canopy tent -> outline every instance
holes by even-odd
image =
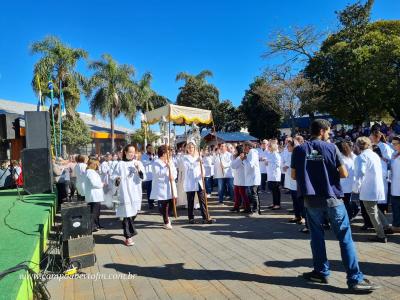
[[[194,124],[198,125],[200,124],[205,125],[209,124],[213,122],[212,113],[210,110],[207,110],[190,107],[167,104],[167,105],[145,113],[146,123],[151,125],[161,121],[164,116],[166,122],[171,122],[178,125],[189,124]]]

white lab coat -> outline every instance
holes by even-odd
[[[178,189],[177,193],[178,197],[176,205],[178,206],[182,206],[187,205],[187,196],[183,186],[184,186],[184,168],[182,162],[182,160],[184,156],[184,154],[180,153],[176,156],[176,164],[178,172],[178,176],[177,189]]]
[[[173,198],[171,191],[171,184],[169,178],[169,172],[168,165],[160,159],[156,159],[152,165],[152,172],[153,176],[152,183],[152,189],[150,199],[159,200],[168,200]],[[170,165],[171,174],[174,179],[172,181],[173,195],[177,198],[177,190],[175,182],[177,175],[177,170],[172,162]]]
[[[268,159],[267,172],[267,180],[269,181],[276,182],[280,182],[281,180],[281,158],[280,154],[276,151],[277,152],[273,152],[269,153],[267,159]]]
[[[96,171],[91,169],[87,169],[86,171],[85,178],[85,185],[84,183],[85,191],[85,202],[89,203],[92,202],[104,202],[103,183],[100,176]]]
[[[199,161],[199,157],[194,157],[190,155],[184,155],[180,162],[180,168],[183,172],[183,188],[184,192],[199,191],[199,183],[203,190],[204,188],[202,181],[200,165]],[[204,166],[203,168],[203,175],[204,173]]]
[[[218,179],[219,178],[232,178],[233,176],[231,167],[232,158],[232,154],[228,152],[224,152],[226,153],[217,153],[214,157],[214,178]]]
[[[352,191],[353,186],[355,178],[355,172],[354,174],[355,164],[354,162],[356,158],[356,155],[352,153],[350,157],[349,157],[342,155],[342,159],[345,166],[348,172],[348,177],[346,178],[341,178],[340,181],[341,186],[344,193],[351,193]]]
[[[243,160],[244,166],[245,182],[245,186],[259,186],[261,183],[261,174],[259,164],[259,160],[258,151],[255,149],[251,149],[247,155],[246,159]]]
[[[282,162],[282,169],[283,167],[287,167],[287,168],[285,172],[284,183],[284,187],[290,190],[295,191],[297,190],[297,184],[295,179],[294,181],[291,177],[291,162],[292,152],[287,151],[285,158]]]
[[[383,181],[384,187],[384,192],[385,198],[384,200],[380,200],[379,199],[378,204],[387,204],[388,186],[388,164],[381,158],[382,174]]]
[[[231,165],[234,175],[234,185],[237,186],[245,186],[245,166],[243,162],[240,158],[241,157],[238,157],[232,161]]]
[[[142,162],[145,169],[146,176],[146,180],[144,181],[150,181],[153,179],[152,170],[152,164],[153,162],[156,158],[156,156],[147,154],[148,153],[143,153],[141,157],[141,162]]]
[[[394,156],[392,160],[391,161],[391,195],[394,196],[400,196],[400,156]]]
[[[385,199],[385,195],[383,179],[382,170],[381,160],[379,156],[370,149],[365,149],[355,160],[355,183],[353,188],[353,192],[360,194],[359,199],[365,201],[381,201]]]
[[[258,149],[259,157],[260,163],[259,161],[260,172],[263,174],[267,174],[267,164],[266,162],[269,151],[267,149],[263,150],[264,149]],[[266,160],[261,160],[264,159]]]
[[[207,155],[202,158],[203,164],[205,171],[204,177],[210,177],[214,176],[214,157],[211,155]]]
[[[142,195],[142,182],[145,178],[145,170],[143,164],[139,161],[133,160],[131,161],[120,161],[116,166],[114,171],[112,175],[112,179],[114,180],[119,177],[120,178],[120,182],[118,190],[119,205],[116,210],[116,217],[131,217],[137,215],[137,212],[141,209]],[[144,179],[140,179],[138,170],[140,170],[143,174]]]
[[[391,146],[386,143],[380,142],[377,145],[379,148],[384,159],[388,161],[392,158],[393,154],[395,151]]]
[[[100,175],[101,179],[104,184],[103,190],[104,194],[104,203],[108,208],[112,208],[112,205],[113,195],[115,191],[114,188],[114,182],[111,178],[112,168],[111,169],[112,163],[112,161],[104,161],[100,166]]]
[[[84,196],[85,194],[85,177],[87,165],[84,163],[79,163],[75,166],[74,170],[76,175],[76,188],[79,194],[79,195]]]

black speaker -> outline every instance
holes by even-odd
[[[35,112],[37,111],[25,111],[25,128],[26,144],[26,148],[30,149],[43,148],[50,148],[51,142],[50,125],[50,121],[49,112],[45,111]]]
[[[5,114],[1,114],[0,117],[0,138],[1,140],[5,140],[14,139],[19,136],[19,114],[7,113]],[[17,129],[18,131],[16,136],[16,133]]]
[[[22,168],[24,184],[24,189],[27,193],[31,194],[44,193],[53,193],[53,172],[49,148],[39,148],[37,149],[25,149],[21,151],[22,157]]]
[[[63,241],[67,240],[81,236],[92,235],[91,220],[90,207],[84,202],[66,202],[61,204],[62,231]]]
[[[83,236],[78,238],[70,239],[63,241],[62,254],[63,258],[66,258],[68,263],[78,268],[78,269],[85,268],[93,266],[95,262],[94,245],[94,240],[92,234],[87,236]]]

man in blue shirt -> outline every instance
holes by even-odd
[[[310,231],[314,270],[303,274],[304,278],[313,282],[328,283],[329,269],[329,264],[326,253],[323,223],[327,214],[332,227],[340,244],[342,260],[346,270],[348,287],[355,292],[371,292],[380,287],[365,279],[359,267],[356,251],[353,241],[349,219],[342,199],[343,193],[340,183],[340,179],[349,176],[341,159],[340,152],[336,146],[328,142],[330,131],[330,124],[328,120],[318,119],[311,123],[311,140],[294,148],[291,164],[291,176],[297,183],[299,196],[303,196],[307,213],[307,218]]]

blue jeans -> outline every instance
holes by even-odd
[[[205,177],[205,181],[206,191],[207,194],[211,194],[213,189],[213,177]]]
[[[400,196],[391,196],[392,212],[393,216],[393,220],[392,225],[395,227],[400,227]]]
[[[219,202],[222,203],[223,203],[225,191],[227,190],[232,201],[233,201],[233,178],[218,178],[218,194]]]
[[[359,267],[358,260],[355,247],[353,242],[349,219],[344,204],[338,205],[340,206],[323,208],[307,208],[307,212],[308,224],[310,231],[314,270],[326,277],[330,275],[329,264],[326,253],[323,224],[326,216],[327,214],[328,216],[332,227],[339,242],[342,260],[347,274],[347,283],[349,287],[355,285],[363,280],[363,275]]]

